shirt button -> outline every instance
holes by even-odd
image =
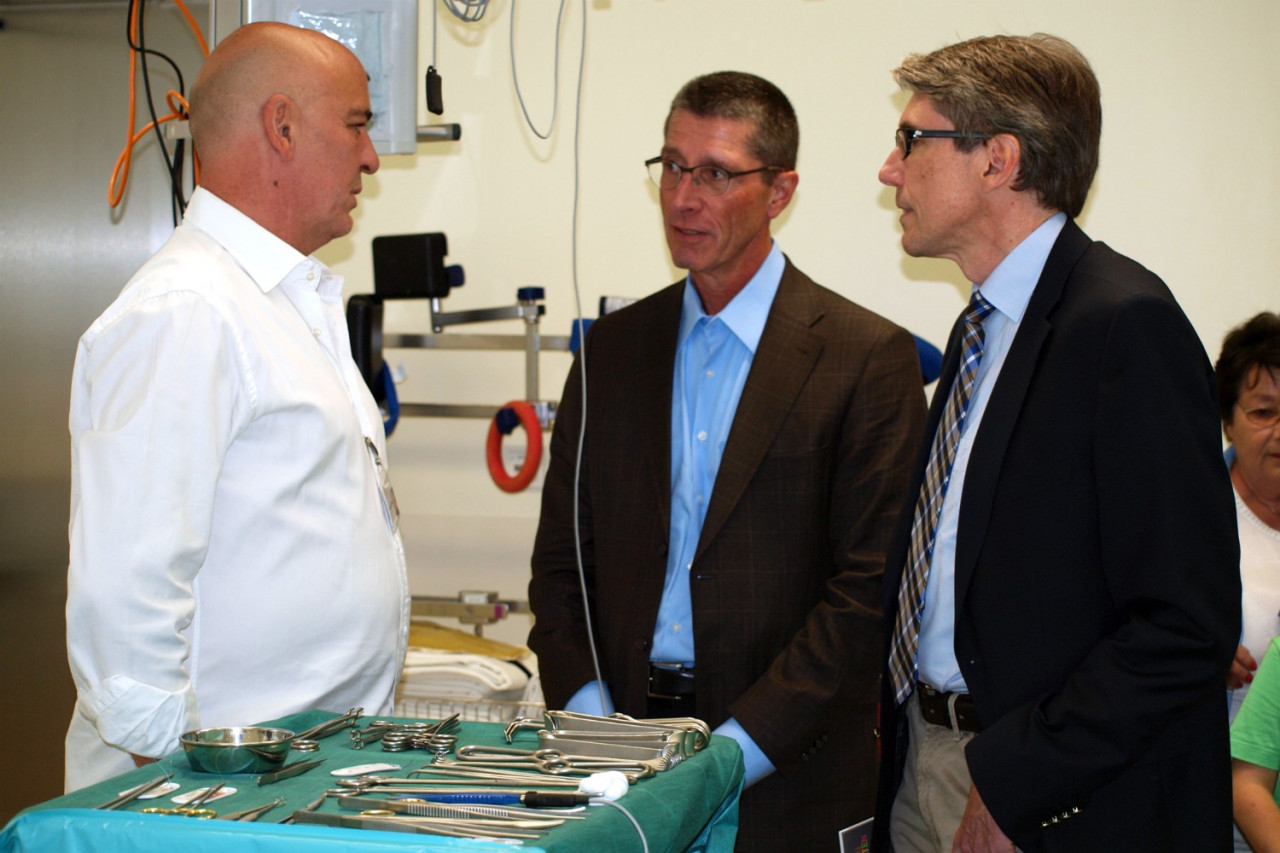
[[[672,629],[673,633],[679,633],[681,630],[681,624],[677,622],[672,624]]]
[[[311,331],[313,335],[318,338],[323,334],[319,328],[313,328]]]
[[[708,437],[706,430],[702,430],[697,433],[697,439],[700,441],[706,441]]]
[[[713,378],[716,372],[712,369],[707,369],[704,375],[708,378]]]

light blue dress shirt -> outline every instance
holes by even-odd
[[[650,660],[695,665],[692,609],[689,575],[714,484],[739,400],[785,267],[785,259],[775,241],[765,261],[740,292],[716,315],[707,315],[691,279],[686,279],[677,344],[672,393],[671,450],[671,511],[668,559],[663,593],[655,626]],[[747,785],[773,772],[774,766],[732,717],[716,729],[716,733],[733,737],[743,749]],[[601,713],[599,686],[593,681],[579,690],[566,706],[566,710]],[[607,714],[613,710],[606,691],[604,709]]]
[[[707,315],[692,282],[686,280],[673,377],[671,435],[671,508],[668,559],[662,601],[655,626],[651,658],[655,661],[690,664],[694,663],[693,617],[688,579],[712,491],[743,388],[785,265],[777,244],[746,286],[716,316]]]
[[[983,283],[974,285],[995,308],[984,321],[984,350],[961,433],[950,481],[943,501],[927,583],[918,654],[919,679],[944,691],[968,692],[954,652],[955,595],[955,555],[959,512],[968,461],[985,409],[1049,253],[1068,217],[1062,212],[1049,218],[1011,252]],[[934,393],[949,393],[949,389],[937,388]]]

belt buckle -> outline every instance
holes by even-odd
[[[957,732],[964,731],[976,733],[982,730],[972,710],[970,695],[942,691],[923,682],[917,682],[921,715],[928,723],[945,727]],[[962,702],[971,706],[963,709],[959,706]],[[965,710],[970,712],[967,716]]]
[[[666,701],[681,701],[689,698],[689,694],[678,694],[663,691],[661,682],[663,674],[672,679],[684,677],[692,678],[692,671],[685,668],[683,664],[675,663],[650,662],[647,694],[648,698]]]

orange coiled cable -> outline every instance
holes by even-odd
[[[128,128],[127,141],[113,168],[109,184],[109,205],[114,208],[119,205],[123,197],[130,169],[133,147],[158,124],[187,118],[187,103],[182,94],[170,90],[166,95],[166,100],[171,112],[146,125],[135,133],[132,129],[136,119],[136,85],[137,63],[136,51],[130,47]],[[209,52],[207,44],[199,27],[183,0],[174,0],[195,34],[203,55],[207,57]],[[138,33],[138,23],[141,7],[140,3],[132,7],[129,23],[129,33],[135,41]],[[199,166],[198,157],[194,157],[194,181],[199,183]]]

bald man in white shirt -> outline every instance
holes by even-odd
[[[281,24],[257,22],[230,33],[209,56],[192,89],[190,124],[204,169],[180,227],[82,337],[76,359],[71,401],[72,485],[67,621],[69,658],[79,697],[67,737],[66,786],[72,791],[177,750],[180,733],[200,727],[246,725],[308,709],[388,713],[406,647],[409,598],[395,503],[385,471],[385,436],[380,414],[352,359],[342,305],[342,279],[310,254],[349,231],[362,179],[380,165],[366,129],[371,116],[366,73],[354,53],[322,34]]]

